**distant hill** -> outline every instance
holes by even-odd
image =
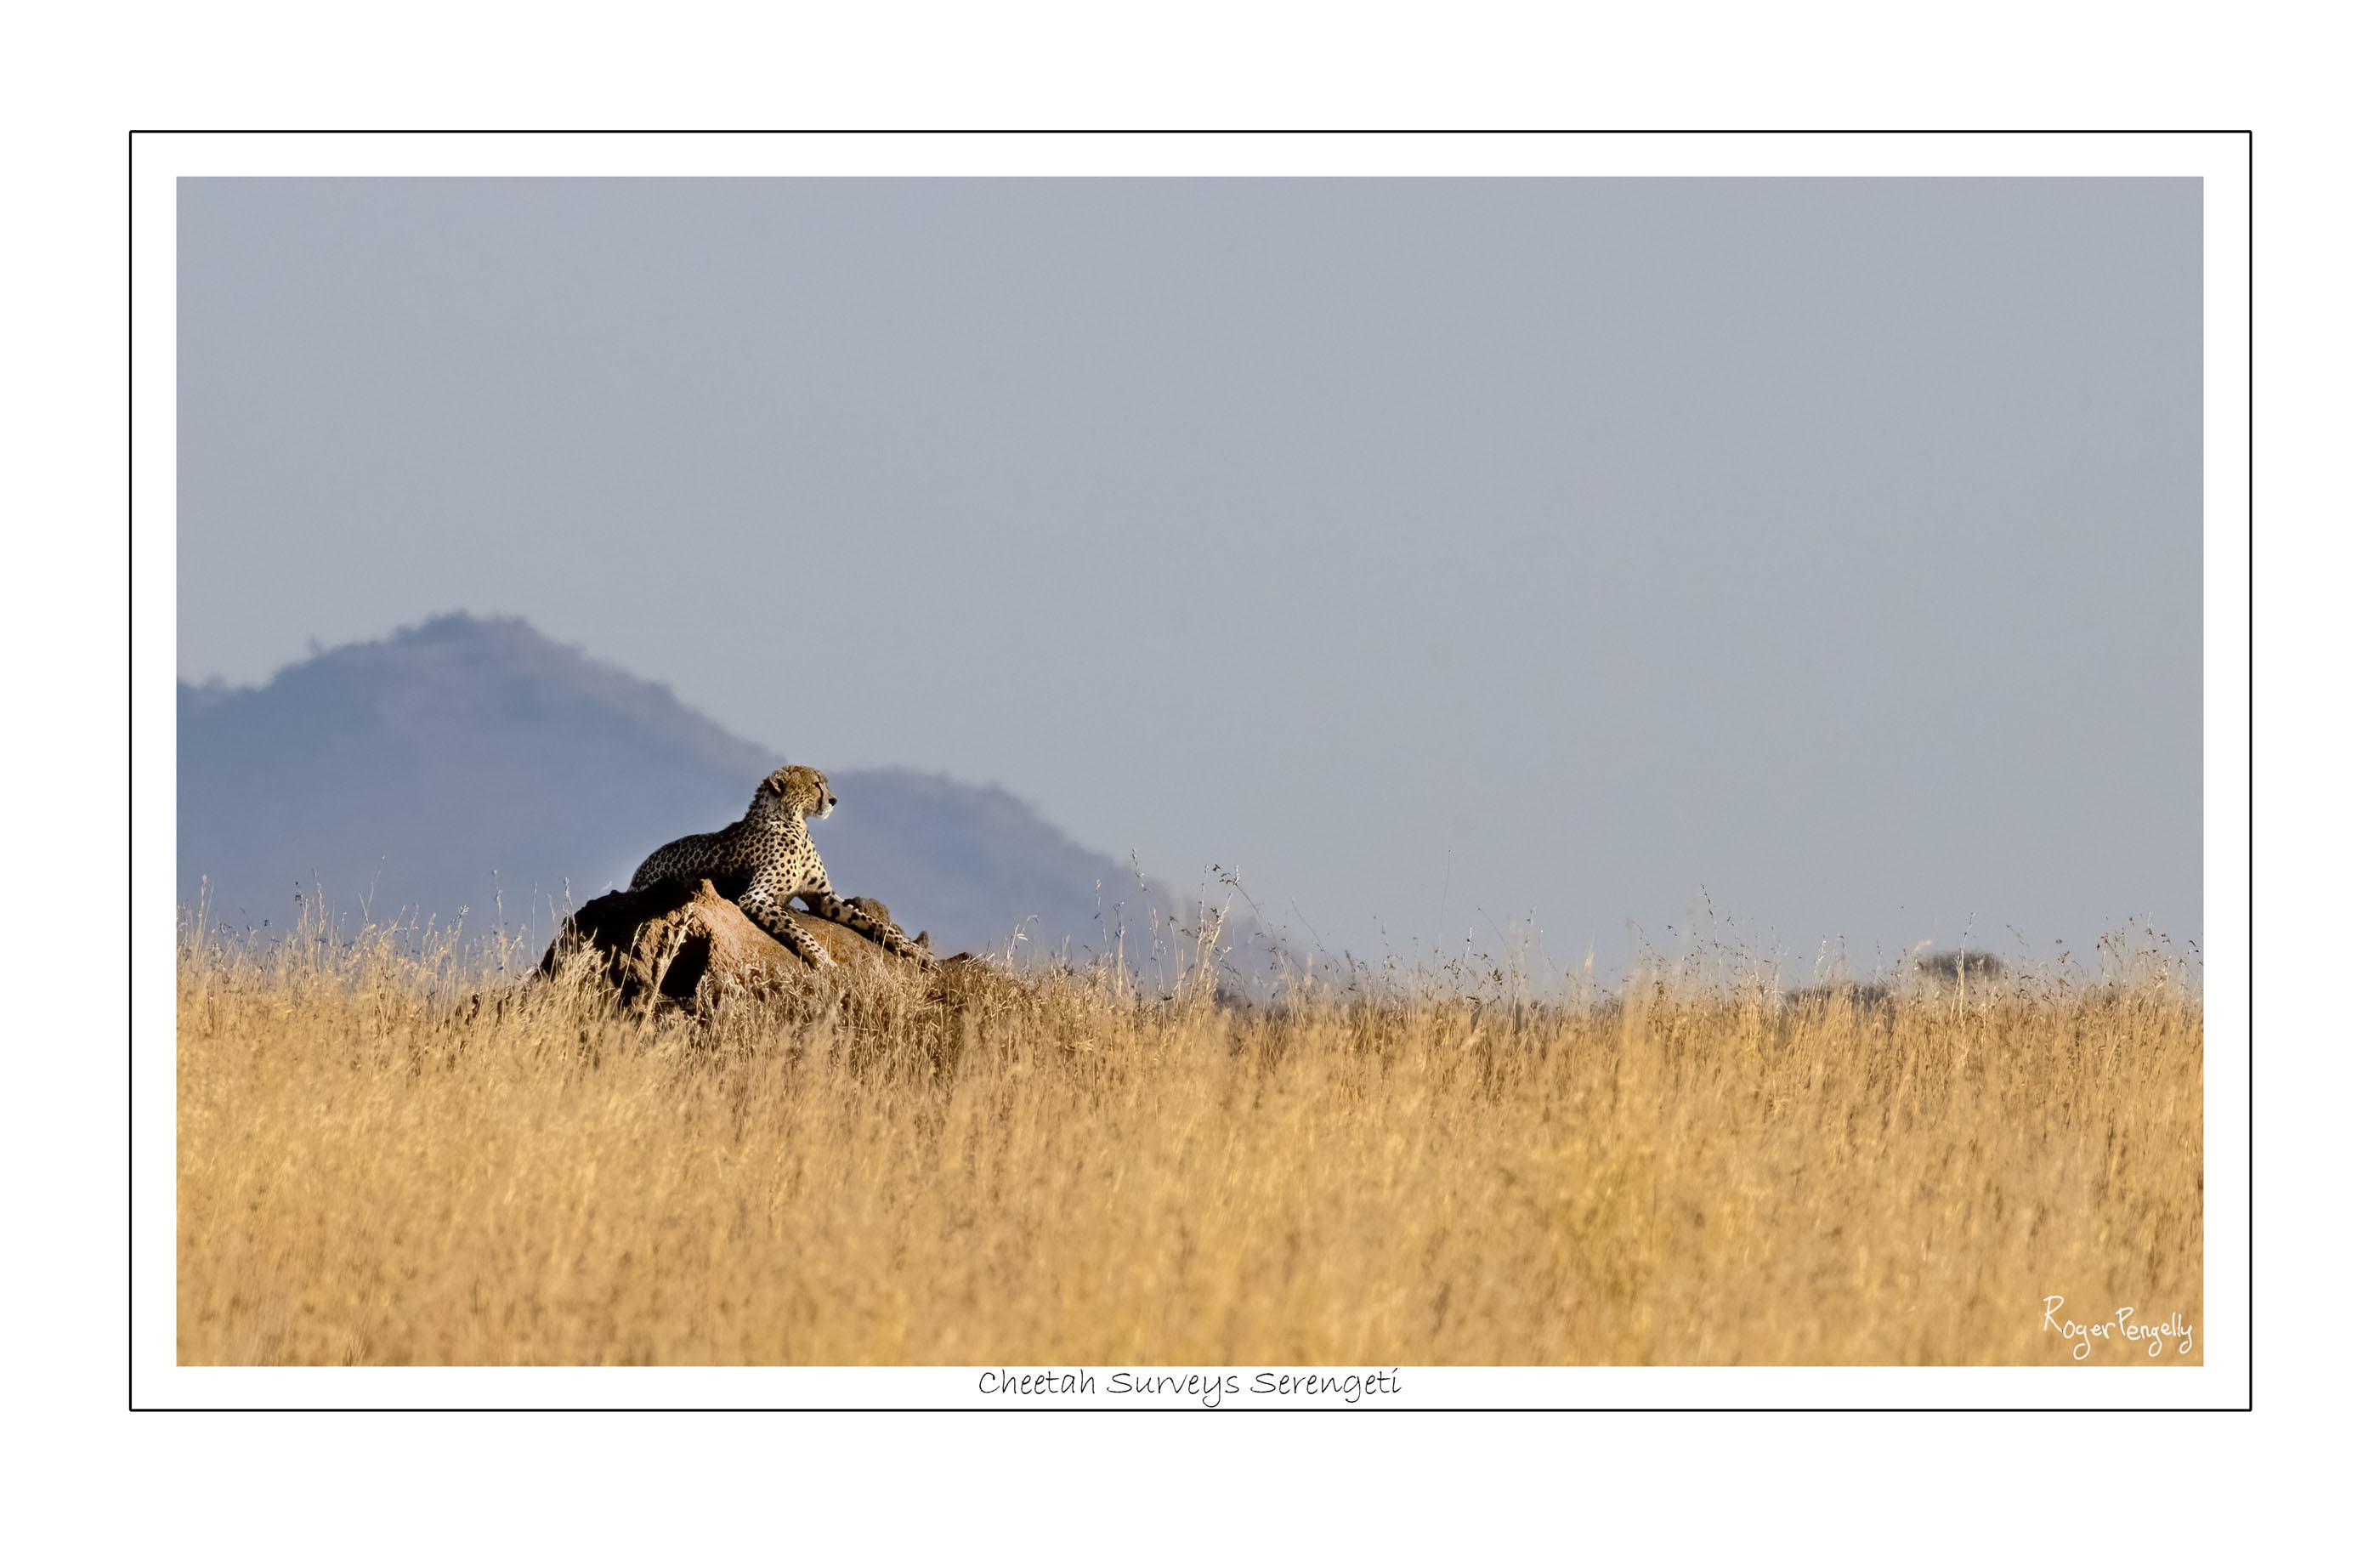
[[[522,620],[442,615],[383,640],[334,649],[284,669],[260,688],[179,687],[178,897],[189,905],[205,876],[212,913],[236,925],[287,927],[300,888],[346,913],[492,916],[499,886],[506,919],[548,928],[565,902],[625,886],[638,860],[664,841],[740,818],[759,777],[788,758],[736,735],[680,703],[670,691],[545,638]],[[833,818],[811,827],[838,890],[883,899],[905,926],[929,929],[940,951],[1000,946],[1030,917],[1029,940],[1097,942],[1096,899],[1125,900],[1145,938],[1148,899],[1124,867],[1081,847],[1009,792],[916,772],[825,767],[840,800]]]

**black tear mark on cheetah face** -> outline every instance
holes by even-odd
[[[771,773],[757,791],[750,812],[763,815],[780,811],[795,819],[828,818],[837,801],[824,774],[813,767],[788,764]]]

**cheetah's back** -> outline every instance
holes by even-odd
[[[674,881],[692,884],[708,878],[722,894],[733,898],[751,878],[751,863],[744,849],[742,822],[722,831],[683,836],[658,848],[638,866],[631,881],[632,888],[642,888],[652,883]]]

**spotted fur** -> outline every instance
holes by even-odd
[[[683,837],[657,849],[638,867],[631,883],[636,888],[670,881],[692,884],[708,878],[722,894],[733,894],[738,906],[756,924],[820,970],[832,967],[824,948],[793,921],[792,902],[801,900],[809,911],[866,935],[899,956],[927,966],[934,962],[931,954],[895,925],[881,904],[858,905],[835,895],[806,825],[808,817],[827,818],[837,801],[823,774],[813,768],[790,764],[771,773],[759,785],[744,818],[719,832]]]

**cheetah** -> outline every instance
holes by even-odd
[[[664,844],[642,861],[632,877],[632,889],[671,881],[692,884],[708,878],[722,894],[729,894],[753,922],[819,970],[833,967],[823,947],[792,920],[792,902],[799,898],[812,913],[858,931],[904,959],[928,966],[935,962],[930,952],[898,928],[880,903],[862,906],[835,894],[807,828],[806,817],[828,818],[837,800],[822,773],[810,766],[786,765],[761,782],[744,818],[719,832],[686,836]]]
[[[896,932],[903,931],[892,919],[888,906],[880,900],[861,896],[842,896],[844,902],[881,926]],[[929,934],[922,929],[911,939],[918,947],[930,950]]]

